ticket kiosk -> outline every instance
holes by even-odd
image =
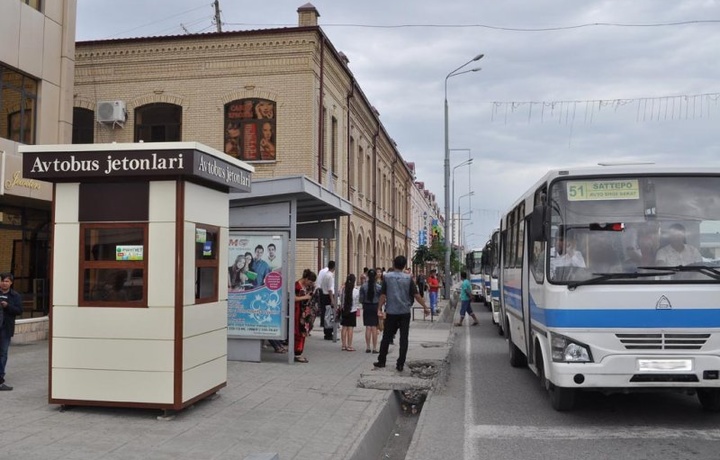
[[[227,384],[227,290],[228,192],[250,192],[252,167],[221,152],[197,143],[135,143],[129,144],[59,145],[22,146],[24,178],[54,182],[52,235],[49,400],[50,404],[137,407],[178,410],[214,393]]]

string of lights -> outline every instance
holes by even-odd
[[[703,93],[699,94],[613,99],[574,100],[540,101],[494,101],[489,103],[492,107],[490,117],[491,123],[501,120],[506,124],[510,121],[519,113],[526,115],[527,124],[538,120],[541,124],[550,121],[560,124],[571,125],[577,122],[581,116],[583,124],[592,124],[596,115],[604,111],[612,110],[616,112],[627,106],[635,106],[635,122],[682,120],[693,120],[703,118],[709,118],[719,110],[720,93]]]

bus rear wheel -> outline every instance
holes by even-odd
[[[697,395],[699,400],[704,410],[710,412],[720,412],[720,389],[711,388],[713,389],[703,388],[705,389],[697,389]]]
[[[508,335],[509,350],[510,356],[510,365],[515,368],[519,368],[527,366],[527,360],[525,356],[521,351],[512,341],[511,337]]]

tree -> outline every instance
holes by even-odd
[[[425,245],[420,245],[416,250],[412,258],[413,266],[422,268],[424,269],[427,262],[433,260],[433,255],[430,249]]]

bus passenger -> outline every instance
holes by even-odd
[[[555,252],[550,261],[550,265],[551,277],[555,278],[556,269],[562,267],[570,267],[585,268],[586,266],[585,261],[580,251],[576,250],[576,245],[575,238],[569,234],[565,235],[563,231],[559,231],[555,239]],[[558,278],[564,278],[566,277],[560,276]]]
[[[633,266],[652,266],[656,264],[656,255],[658,251],[659,243],[659,235],[656,227],[650,226],[643,226],[637,230],[636,239],[637,248],[631,248],[628,252],[628,265]]]
[[[689,265],[695,263],[702,262],[702,256],[697,248],[686,243],[685,229],[682,224],[676,223],[671,226],[669,232],[669,243],[661,248],[657,252],[656,259],[657,265],[668,266]]]

